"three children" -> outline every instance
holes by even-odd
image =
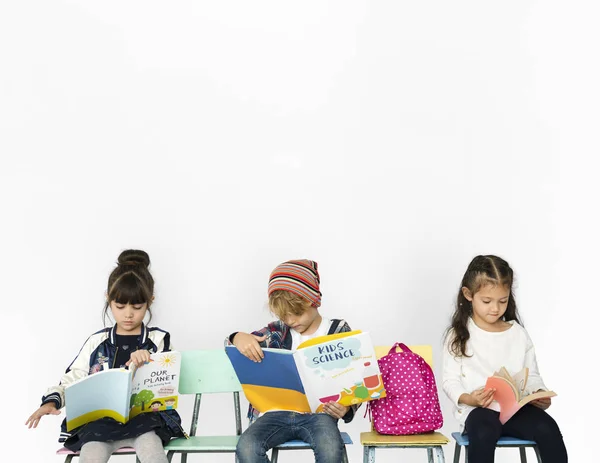
[[[529,392],[546,389],[539,373],[531,339],[520,323],[512,287],[514,274],[507,262],[496,256],[478,256],[473,259],[463,277],[452,322],[446,333],[444,353],[443,389],[455,406],[454,415],[470,438],[469,459],[479,463],[493,462],[496,441],[502,434],[536,441],[544,463],[567,462],[566,450],[558,425],[545,411],[550,405],[550,399],[540,399],[522,408],[504,426],[500,423],[493,390],[484,389],[486,378],[503,365],[513,374],[525,367],[529,368]],[[143,321],[154,299],[152,277],[148,271],[149,257],[144,251],[128,250],[119,255],[118,265],[109,278],[105,316],[110,308],[115,324],[90,336],[58,385],[50,388],[43,398],[41,407],[28,418],[26,425],[36,427],[44,414],[57,414],[64,403],[64,387],[77,379],[103,369],[144,363],[151,353],[171,350],[170,334],[157,328],[148,328]],[[257,363],[263,359],[263,348],[296,349],[302,342],[318,336],[351,331],[344,319],[327,319],[318,311],[321,304],[320,279],[317,262],[307,260],[290,260],[277,266],[270,275],[268,286],[269,308],[278,319],[257,331],[232,333],[227,339],[244,355]],[[303,413],[275,410],[261,414],[250,405],[248,416],[251,424],[239,439],[235,455],[240,463],[267,463],[267,450],[290,440],[301,439],[312,447],[316,463],[341,463],[345,451],[338,427],[338,419],[351,422],[358,406],[346,407],[334,401],[324,405],[324,413]],[[167,461],[162,447],[171,438],[183,435],[177,411],[169,409],[163,412],[141,414],[124,426],[109,418],[102,418],[68,433],[64,421],[61,440],[68,449],[81,450],[81,463],[107,461],[113,451],[123,446],[133,446],[142,463]]]

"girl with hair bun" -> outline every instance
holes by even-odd
[[[114,321],[113,326],[104,328],[89,337],[62,377],[59,384],[50,388],[42,398],[41,405],[28,419],[25,424],[30,428],[36,428],[42,416],[50,414],[58,415],[65,404],[64,388],[79,379],[106,369],[128,367],[132,362],[138,366],[148,361],[152,353],[172,350],[169,333],[159,328],[146,326],[144,319],[148,313],[148,323],[151,319],[150,307],[154,299],[154,280],[149,270],[150,258],[146,252],[139,250],[126,250],[119,255],[117,266],[109,276],[103,313],[104,324],[109,313]],[[59,441],[68,449],[80,452],[80,463],[96,463],[107,462],[113,452],[121,447],[133,447],[141,463],[161,463],[168,462],[163,447],[172,437],[184,436],[179,415],[174,409],[152,413],[141,413],[124,425],[109,417],[104,417],[67,432],[65,419],[62,424]]]

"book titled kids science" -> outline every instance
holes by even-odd
[[[142,413],[159,411],[176,408],[178,401],[178,390],[181,361],[181,354],[176,351],[151,354],[149,361],[137,368],[133,363],[128,369],[122,368],[107,369],[78,380],[65,388],[67,427],[69,431],[82,425],[103,417],[110,417],[121,423],[126,423],[130,419]]]
[[[506,423],[518,410],[528,403],[537,399],[555,397],[556,393],[552,391],[540,391],[530,394],[525,393],[529,374],[529,369],[526,367],[515,375],[510,375],[506,369],[503,367],[487,379],[485,389],[495,389],[494,400],[500,405],[500,420],[502,424]]]
[[[271,410],[285,410],[317,413],[322,411],[324,404],[333,401],[346,406],[385,397],[383,382],[369,334],[357,331],[317,337],[304,342],[294,351],[264,348],[264,359],[258,364],[242,355],[235,346],[227,346],[226,351],[249,402],[262,413]]]

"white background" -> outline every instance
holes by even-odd
[[[102,2],[21,0],[0,3],[0,284],[2,288],[3,380],[3,461],[54,461],[60,417],[46,417],[35,432],[23,426],[49,385],[56,383],[88,335],[100,328],[106,280],[120,251],[133,246],[149,252],[157,285],[153,324],[170,331],[177,349],[219,348],[230,331],[256,329],[272,318],[266,308],[266,283],[271,268],[289,258],[312,258],[320,263],[324,315],[345,318],[352,327],[370,331],[377,343],[433,344],[437,376],[440,381],[441,336],[449,321],[461,277],[473,255],[492,252],[509,260],[517,275],[516,297],[526,326],[535,343],[544,382],[559,394],[549,411],[563,431],[572,462],[589,461],[596,438],[597,404],[589,374],[597,370],[598,248],[598,130],[599,122],[598,9],[591,1],[419,2],[334,1]],[[204,401],[200,433],[219,434],[234,432],[229,401],[215,397]],[[356,441],[349,451],[351,463],[363,461],[358,436],[370,426],[361,414],[349,425],[341,425]],[[378,451],[377,462],[424,461],[425,451]],[[446,435],[458,428],[442,392]],[[309,452],[283,452],[281,462],[311,461]],[[232,455],[191,456],[189,461],[231,462]],[[498,462],[515,461],[517,450],[498,451]],[[188,426],[192,401],[184,401],[182,416]],[[451,461],[453,450],[449,444],[445,461]]]

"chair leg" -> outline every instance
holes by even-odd
[[[173,451],[168,451],[167,454],[167,461],[170,463],[172,460],[174,453]]]
[[[343,455],[343,459],[342,463],[349,463],[349,459],[348,458],[346,446],[344,444]]]
[[[70,463],[72,460],[74,455],[70,454],[72,455],[67,455],[65,459],[65,463]]]
[[[434,461],[433,452],[431,447],[427,447],[426,450],[427,450],[428,462],[429,463],[435,463]]]
[[[526,448],[524,447],[519,447],[520,457],[520,462],[523,463],[527,463],[526,450]]]
[[[363,448],[363,463],[375,463],[375,447],[365,446]]]
[[[271,459],[271,463],[277,463],[278,459],[278,450],[277,448],[273,448],[272,450]]]
[[[469,459],[469,448],[467,445],[465,448],[465,463],[468,463]]]
[[[537,460],[538,463],[542,463],[541,454],[540,456],[539,448],[536,446],[533,447]]]
[[[136,453],[136,463],[141,463],[138,456],[137,455]]]
[[[461,447],[457,442],[455,445],[455,447],[453,463],[459,463],[460,459]]]
[[[182,453],[181,456],[181,463],[187,463],[187,453]]]
[[[445,458],[443,450],[441,446],[435,446],[433,449],[435,453],[436,457],[438,463],[445,463]]]

